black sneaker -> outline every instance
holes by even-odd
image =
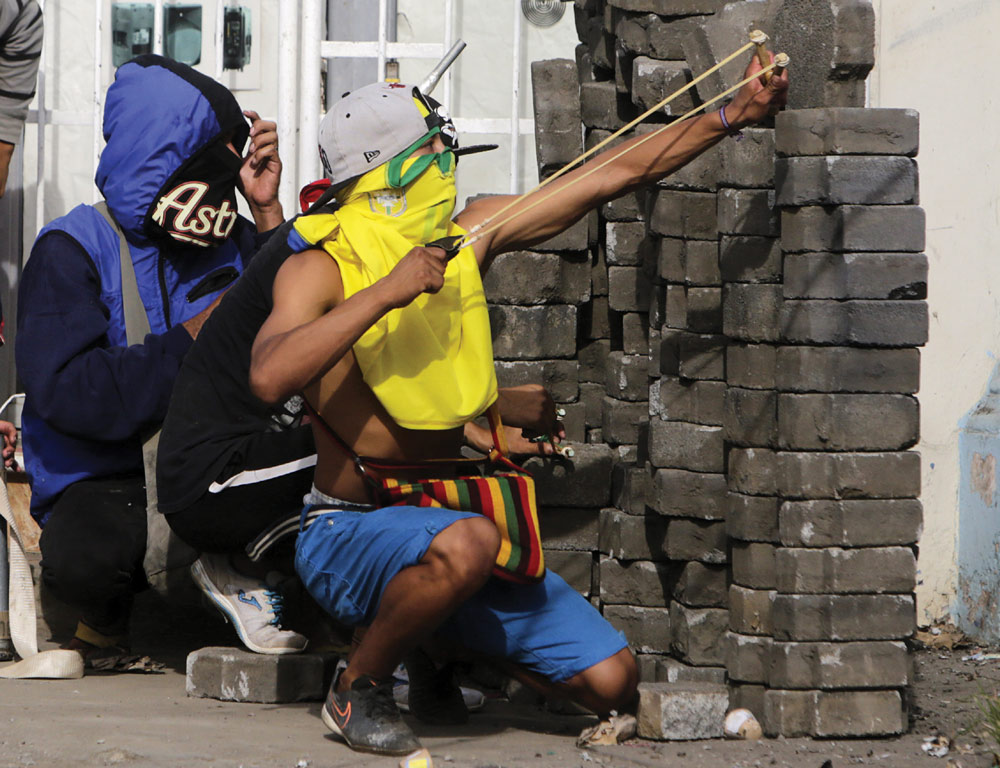
[[[343,738],[347,745],[354,750],[386,755],[407,755],[421,748],[419,741],[405,722],[394,702],[391,680],[381,682],[363,674],[355,680],[348,691],[336,692],[335,688],[339,675],[332,683],[321,712],[322,719],[329,729]]]
[[[427,654],[418,649],[408,654],[404,662],[409,679],[407,702],[409,709],[416,718],[426,723],[436,725],[458,725],[466,723],[469,717],[469,712],[460,687],[456,681],[453,664],[447,664],[439,669]]]

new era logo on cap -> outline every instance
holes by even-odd
[[[370,163],[381,154],[380,150],[371,150],[363,152],[366,162]]]

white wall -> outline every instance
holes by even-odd
[[[994,34],[1000,27],[1000,3],[989,0],[874,0],[878,25],[876,67],[869,80],[869,96],[872,107],[911,107],[920,111],[920,199],[927,215],[927,252],[930,270],[929,279],[930,338],[922,353],[921,406],[921,445],[923,477],[924,532],[920,545],[918,600],[920,619],[931,620],[947,616],[955,596],[956,574],[955,549],[958,515],[958,423],[983,395],[1000,350],[998,322],[998,291],[1000,287],[1000,181],[995,174],[1000,158],[1000,104],[991,85],[996,46]]]

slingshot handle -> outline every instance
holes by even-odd
[[[760,30],[753,30],[750,34],[749,39],[756,47],[756,54],[759,62],[762,68],[768,67],[771,63],[769,53],[766,44],[769,38],[767,34]],[[762,76],[765,85],[769,82],[772,76],[772,71],[764,72]]]

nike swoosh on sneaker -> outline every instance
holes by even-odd
[[[245,604],[254,606],[258,610],[264,610],[255,596],[248,598],[244,590],[240,589],[237,595],[237,599],[241,602]]]

